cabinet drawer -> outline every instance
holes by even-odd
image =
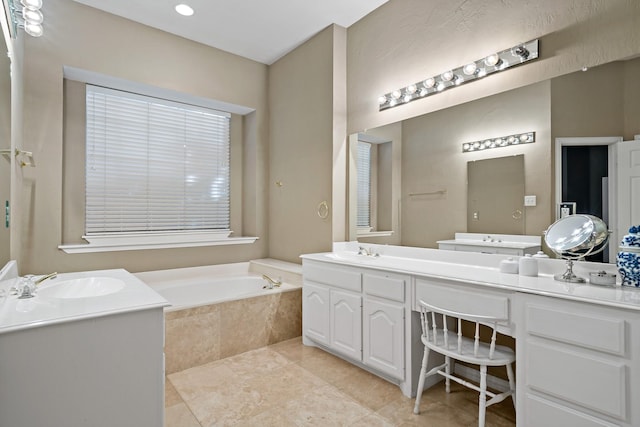
[[[303,267],[303,279],[357,292],[361,292],[362,286],[361,273],[354,269],[342,268],[338,268],[327,265],[315,264],[305,264]]]
[[[526,327],[529,334],[535,335],[568,343],[584,346],[588,348],[623,356],[625,352],[625,320],[617,318],[596,317],[592,314],[564,311],[529,304],[526,309]]]
[[[608,422],[557,404],[534,395],[527,394],[525,400],[525,412],[529,415],[525,417],[525,427],[545,427],[552,426],[575,427],[613,427],[620,426]]]
[[[469,287],[429,280],[416,279],[416,291],[415,310],[419,310],[419,304],[420,300],[434,306],[456,312],[494,317],[505,320],[509,320],[509,296],[496,293],[491,293],[486,290],[478,291],[474,290]]]
[[[626,419],[626,368],[624,363],[606,360],[576,351],[571,351],[549,345],[532,342],[527,340],[527,353],[525,373],[527,386],[536,390],[595,411],[621,419]]]
[[[363,289],[366,294],[375,296],[399,302],[404,302],[405,296],[405,279],[389,275],[380,275],[366,273],[363,278]]]

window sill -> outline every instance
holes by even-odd
[[[59,245],[58,248],[69,254],[101,252],[109,252],[141,250],[198,247],[226,245],[253,244],[259,237],[228,237],[229,231],[222,233],[217,232],[209,233],[184,233],[146,234],[142,233],[138,234],[90,236],[82,236],[89,243],[85,244],[75,244]]]
[[[357,233],[357,237],[385,237],[392,236],[394,232],[395,231],[358,231]]]

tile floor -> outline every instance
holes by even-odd
[[[303,346],[300,337],[168,375],[166,383],[165,412],[165,427],[201,427],[234,425],[243,426],[428,426],[448,427],[477,426],[477,393],[453,383],[451,393],[446,394],[442,385],[426,390],[421,401],[421,415],[414,415],[412,411],[414,400],[404,397],[398,387],[319,349]],[[510,399],[487,408],[486,427],[515,426],[515,413],[512,403]]]

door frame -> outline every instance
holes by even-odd
[[[562,200],[562,146],[591,146],[608,145],[608,182],[609,228],[612,232],[608,246],[609,262],[616,259],[618,238],[617,233],[617,175],[616,164],[617,150],[616,143],[624,141],[622,136],[610,136],[606,137],[559,137],[555,139],[555,191],[554,210],[556,218],[557,216],[557,206]]]

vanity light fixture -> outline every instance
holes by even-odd
[[[478,141],[467,142],[462,144],[462,151],[463,153],[503,147],[531,143],[535,142],[535,132],[526,132],[524,133],[515,134]]]
[[[9,11],[12,37],[15,38],[18,28],[23,28],[26,33],[34,37],[39,37],[43,35],[43,25],[44,17],[40,9],[42,8],[42,0],[20,0],[19,5],[16,4],[17,0],[8,0],[8,7]]]
[[[455,86],[482,78],[487,75],[502,71],[535,59],[539,57],[539,41],[536,39],[490,55],[454,69],[447,70],[435,76],[427,78],[421,81],[393,91],[378,97],[379,112],[395,106],[402,105],[438,93]]]

